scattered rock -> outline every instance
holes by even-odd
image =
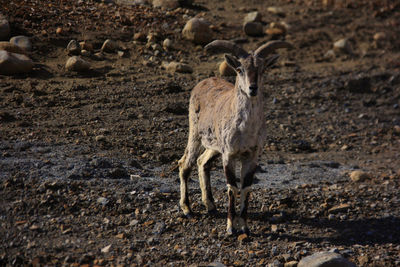
[[[137,41],[142,42],[146,42],[147,38],[147,35],[146,34],[142,32],[137,32],[139,33],[135,33],[133,37],[134,40]]]
[[[288,261],[290,262],[286,262],[284,265],[284,267],[296,267],[298,265],[298,261]]]
[[[328,60],[332,60],[335,59],[336,55],[333,49],[331,49],[327,51],[324,55],[324,59]]]
[[[103,43],[103,44],[101,48],[101,51],[106,52],[112,53],[113,52],[118,49],[118,46],[116,42],[112,40],[108,39]]]
[[[333,214],[348,210],[350,207],[350,205],[348,204],[342,204],[335,206],[329,209],[328,212],[328,213]]]
[[[272,24],[271,22],[268,29],[267,27],[266,33],[269,35],[277,36],[284,35],[286,34],[287,30],[285,25],[281,23],[272,22]]]
[[[112,244],[111,246],[111,244],[101,249],[101,252],[104,253],[109,253],[111,249]]]
[[[281,16],[285,16],[285,14],[284,10],[280,7],[275,7],[271,6],[273,7],[269,7],[268,6],[267,11],[273,14]]]
[[[66,49],[67,49],[68,54],[71,55],[79,55],[81,51],[81,48],[79,44],[76,40],[71,40],[68,44]]]
[[[86,41],[82,41],[84,42],[80,42],[79,44],[82,50],[86,50],[91,52],[95,49],[93,49],[93,45],[90,43]]]
[[[180,5],[180,1],[176,0],[153,0],[152,5],[153,3],[153,7],[158,7],[168,9],[175,9],[179,7]]]
[[[24,73],[30,72],[33,68],[33,62],[30,58],[25,55],[21,54],[8,52],[9,51],[0,50],[0,74],[11,75],[13,74]]]
[[[243,29],[246,35],[250,36],[254,36],[255,37],[263,35],[263,25],[259,22],[249,22],[244,24]]]
[[[81,55],[87,57],[88,57],[92,54],[87,50],[81,50]]]
[[[186,24],[183,29],[182,33],[185,39],[192,41],[193,43],[203,45],[208,43],[212,41],[213,39],[213,34],[209,26],[211,24],[210,23],[203,19],[199,18],[191,18]]]
[[[172,50],[173,48],[173,43],[171,39],[168,38],[163,41],[163,46],[164,50]]]
[[[8,20],[0,13],[0,40],[6,40],[8,37],[10,33],[10,28]]]
[[[96,202],[99,204],[103,205],[104,206],[108,204],[109,202],[109,200],[107,198],[103,197],[99,197]]]
[[[350,173],[350,179],[354,182],[362,182],[368,179],[370,179],[370,175],[368,173],[358,170],[357,170]]]
[[[0,44],[0,50],[8,51],[9,52],[19,54],[25,54],[28,52],[26,51],[20,47],[12,43],[5,41],[1,41]]]
[[[25,50],[26,51],[31,51],[32,49],[32,45],[29,37],[24,36],[20,35],[22,36],[15,36],[10,39],[10,43],[11,43]]]
[[[236,76],[236,72],[235,71],[232,67],[228,65],[226,61],[224,60],[219,66],[219,72],[221,76]]]
[[[351,54],[352,52],[352,48],[349,39],[345,38],[339,40],[335,42],[334,41],[333,47],[334,51],[344,53]]]
[[[95,53],[94,55],[94,59],[99,60],[99,61],[104,60],[104,56],[103,52],[100,51],[100,52]]]
[[[346,259],[339,254],[331,252],[317,252],[310,256],[304,257],[306,258],[301,259],[297,266],[300,267],[351,267],[355,267],[356,265]]]
[[[244,233],[240,235],[239,235],[237,239],[238,239],[239,242],[249,242],[250,240],[249,236],[245,233]]]
[[[59,27],[56,29],[56,34],[61,35],[65,34],[64,33],[63,28]]]
[[[79,56],[71,56],[67,61],[65,67],[68,71],[72,71],[83,72],[88,71],[90,68],[90,63],[86,61]]]
[[[192,73],[193,71],[193,70],[188,64],[177,62],[172,62],[168,63],[163,63],[163,67],[169,72],[174,73],[178,72],[179,73]]]
[[[260,12],[256,11],[252,12],[251,12],[246,15],[244,19],[244,24],[248,23],[249,22],[260,22],[262,21],[262,17]]]

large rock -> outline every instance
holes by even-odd
[[[6,40],[8,37],[10,33],[10,28],[8,20],[0,13],[0,40]]]
[[[179,7],[180,5],[180,4],[178,0],[153,0],[152,5],[153,3],[153,7],[159,7],[169,9],[175,9]]]
[[[25,55],[21,54],[13,53],[3,50],[0,50],[0,74],[9,75],[21,73],[26,73],[31,71],[33,67],[33,62],[30,58]]]
[[[252,11],[254,12],[251,12],[247,14],[246,15],[244,19],[244,24],[248,22],[261,22],[262,18],[261,14],[257,11]]]
[[[163,63],[163,67],[169,72],[174,73],[178,72],[179,73],[192,73],[193,71],[193,70],[188,64],[177,62],[172,62],[168,63]]]
[[[356,267],[356,265],[346,259],[339,254],[332,252],[317,252],[310,256],[308,256],[304,258],[298,263],[297,267]]]
[[[357,170],[350,173],[350,179],[354,182],[362,182],[368,179],[370,179],[370,175],[368,173],[358,170]]]
[[[26,51],[31,51],[32,49],[32,45],[29,37],[20,35],[21,36],[15,36],[10,39],[10,43],[11,43],[25,50]]]
[[[263,35],[263,25],[259,22],[248,22],[244,24],[243,29],[246,35],[251,36],[259,36]]]
[[[4,50],[13,53],[22,54],[26,54],[27,52],[23,49],[20,47],[16,45],[6,41],[2,41],[1,43],[0,41],[0,50]]]
[[[65,68],[70,71],[84,72],[89,70],[90,69],[90,65],[89,62],[86,61],[81,58],[82,57],[77,56],[73,56],[69,58],[66,63]]]
[[[352,48],[349,39],[345,38],[344,38],[337,41],[333,44],[333,47],[334,51],[339,52],[350,54],[352,53]]]
[[[191,18],[186,24],[182,32],[183,36],[187,39],[195,43],[195,44],[199,44],[202,45],[207,44],[213,40],[213,33],[210,28],[209,25],[210,25],[206,20],[197,18]]]

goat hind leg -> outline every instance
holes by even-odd
[[[197,161],[199,174],[199,178],[200,186],[202,194],[202,201],[206,208],[208,213],[212,213],[216,211],[216,206],[212,194],[210,179],[210,174],[211,164],[213,160],[219,153],[215,150],[207,149],[198,159]]]

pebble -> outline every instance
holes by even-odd
[[[246,35],[250,36],[254,36],[254,37],[263,35],[263,25],[259,22],[246,22],[243,27],[243,31],[244,31]]]
[[[247,234],[243,233],[244,234],[239,235],[237,239],[239,242],[249,242],[250,240],[249,236]]]
[[[88,57],[92,54],[87,50],[81,50],[81,55],[87,57]]]
[[[111,246],[111,244],[101,249],[102,254],[103,253],[106,253],[110,252],[112,244]]]
[[[272,6],[273,7],[269,7],[268,6],[267,11],[273,14],[281,16],[285,16],[285,14],[284,10],[280,7],[276,7]]]
[[[368,179],[370,179],[370,175],[363,171],[357,170],[350,173],[350,179],[354,182],[362,182]]]
[[[107,198],[103,197],[99,197],[96,201],[98,203],[104,206],[108,204],[109,200]]]
[[[106,52],[112,53],[113,52],[118,49],[118,46],[116,42],[110,39],[106,39],[101,48],[101,51]]]
[[[90,63],[83,59],[79,56],[71,56],[67,61],[65,66],[66,70],[70,71],[74,71],[81,72],[88,71],[90,68]]]
[[[343,257],[339,254],[331,252],[317,252],[300,260],[300,261],[297,266],[300,267],[321,267],[325,266],[334,267],[355,267],[356,265]]]
[[[29,37],[24,36],[20,35],[21,36],[15,36],[10,39],[10,43],[11,43],[25,50],[26,51],[31,51],[32,49],[32,45]]]
[[[349,40],[350,39],[344,38],[339,40],[335,42],[334,41],[333,47],[334,51],[344,53],[350,54],[352,53],[352,49]]]
[[[0,40],[6,40],[8,37],[10,33],[10,28],[8,20],[5,17],[5,16],[0,13]]]
[[[251,12],[247,14],[246,15],[244,19],[244,24],[246,24],[248,22],[261,22],[262,18],[261,13],[257,11],[252,11],[254,12]]]
[[[173,73],[192,73],[193,71],[193,70],[188,64],[177,62],[172,62],[168,63],[163,63],[163,66],[168,72]]]
[[[163,41],[163,46],[164,50],[168,50],[166,51],[173,49],[173,43],[171,39],[168,38]]]
[[[56,34],[61,35],[64,33],[63,28],[62,27],[58,27],[56,30]]]
[[[203,45],[208,43],[212,41],[213,39],[213,33],[209,27],[210,23],[203,19],[199,18],[192,18],[187,22],[182,31],[183,37],[188,40],[192,41],[193,43]]]
[[[13,74],[24,73],[30,72],[33,68],[34,64],[32,60],[28,57],[26,55],[8,52],[9,51],[0,50],[0,74],[11,75]]]
[[[226,61],[224,60],[219,66],[219,72],[221,76],[236,76],[236,72],[235,71],[232,67],[228,65]]]
[[[284,267],[296,267],[298,265],[298,261],[288,261],[290,262],[286,262],[284,265]]]
[[[285,35],[287,31],[286,26],[280,23],[273,22],[271,23],[270,24],[268,29],[267,27],[266,33],[270,35],[274,35],[277,36],[281,35]]]
[[[71,40],[68,44],[66,49],[67,49],[69,55],[79,55],[81,51],[81,48],[79,44],[76,40]]]
[[[90,43],[86,41],[83,41],[79,43],[79,44],[81,48],[81,49],[86,50],[92,52],[93,50],[93,45]]]
[[[26,51],[20,47],[12,43],[5,41],[1,41],[0,44],[0,50],[8,51],[8,52],[20,54],[26,54]]]
[[[345,211],[350,208],[350,205],[348,204],[342,204],[335,206],[329,209],[328,212],[328,213],[332,214],[337,213],[344,211]]]
[[[137,41],[142,42],[146,42],[147,38],[147,35],[146,34],[142,32],[137,32],[139,33],[135,33],[133,37],[134,40]]]

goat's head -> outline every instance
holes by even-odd
[[[271,41],[261,46],[253,52],[247,52],[236,44],[230,41],[220,40],[215,40],[206,46],[205,48],[207,52],[216,53],[230,53],[225,55],[225,59],[229,66],[230,66],[237,72],[237,82],[240,90],[249,97],[255,97],[258,95],[259,87],[262,83],[262,75],[264,71],[275,63],[279,56],[275,54],[271,55],[277,48],[292,48],[292,44],[282,41]]]

